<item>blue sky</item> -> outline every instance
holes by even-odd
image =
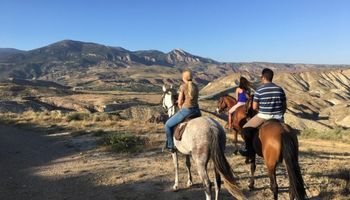
[[[99,43],[111,46],[119,46],[131,50],[140,50],[155,49],[168,52],[175,48],[180,48],[193,54],[227,62],[249,62],[258,61],[294,63],[350,64],[350,1],[344,0],[213,0],[103,0],[96,1],[84,0],[62,0],[58,1],[48,0],[0,0],[0,47],[11,47],[19,49],[28,50],[44,46],[65,39],[69,39]]]

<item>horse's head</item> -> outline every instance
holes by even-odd
[[[237,103],[236,99],[231,96],[227,95],[225,95],[220,97],[217,105],[217,110],[216,108],[217,113],[221,113],[222,111],[230,109],[231,107]]]
[[[176,90],[173,89],[172,84],[171,86],[167,86],[163,85],[162,90],[163,90],[162,99],[162,105],[164,109],[168,111],[169,117],[175,113],[176,102],[177,98],[177,94]]]
[[[237,101],[234,97],[227,95],[225,95],[220,97],[218,103],[217,102],[217,107],[216,111],[217,113],[221,113],[222,111],[230,109],[231,107],[237,103]]]
[[[224,96],[221,96],[218,101],[216,111],[218,113],[220,113],[227,108],[227,106],[224,100]]]

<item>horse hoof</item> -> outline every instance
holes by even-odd
[[[235,156],[236,155],[238,154],[238,150],[236,150],[233,152]]]
[[[248,186],[250,191],[254,190],[254,185],[249,184],[251,185]]]
[[[173,192],[177,192],[179,190],[178,187],[179,186],[173,186],[172,190]]]
[[[193,184],[190,180],[188,183],[187,181],[187,186],[188,188],[192,187]]]

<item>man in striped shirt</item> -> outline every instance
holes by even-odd
[[[284,120],[284,114],[286,110],[286,97],[285,93],[283,89],[272,82],[273,77],[274,73],[271,69],[265,68],[262,72],[261,80],[263,85],[258,88],[254,94],[253,105],[252,105],[254,110],[258,111],[258,114],[249,120],[243,127],[243,133],[245,140],[246,150],[239,150],[240,154],[247,157],[246,163],[250,163],[254,157],[253,142],[253,138],[257,131],[259,126],[269,119],[277,119],[283,122]]]

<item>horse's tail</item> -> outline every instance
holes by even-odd
[[[225,187],[235,198],[240,199],[247,199],[237,186],[235,182],[232,170],[224,154],[225,140],[226,140],[224,130],[220,129],[219,130],[218,134],[212,134],[211,153],[211,157],[213,161],[215,169],[218,171],[223,178],[225,185]]]
[[[306,193],[304,185],[304,182],[301,173],[300,167],[298,161],[298,145],[297,140],[292,134],[290,130],[292,129],[288,128],[286,129],[289,130],[283,133],[282,134],[282,151],[283,159],[284,159],[288,174],[289,178],[289,183],[293,193],[295,194],[296,199],[301,200],[305,199]]]

